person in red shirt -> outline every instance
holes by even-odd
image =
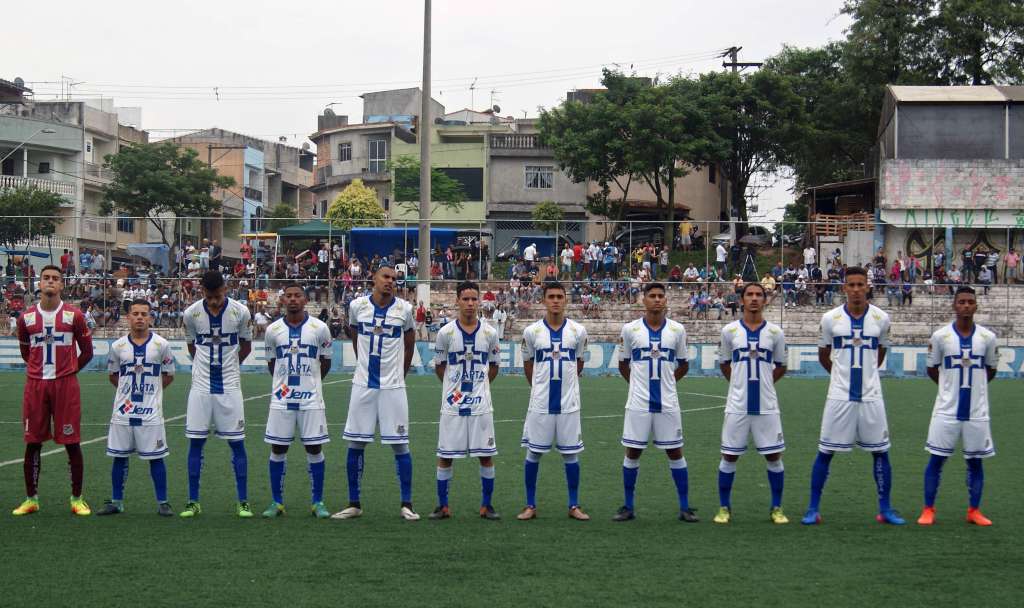
[[[42,443],[52,438],[56,443],[66,446],[71,476],[71,511],[76,515],[91,515],[91,509],[82,498],[83,462],[80,441],[81,397],[76,373],[88,364],[93,355],[91,333],[81,310],[61,301],[63,276],[58,266],[48,265],[42,269],[39,281],[40,300],[17,319],[17,330],[22,358],[27,363],[27,377],[24,388],[23,405],[24,438],[26,447],[23,465],[27,499],[12,513],[17,516],[30,514],[39,510],[37,491],[41,462]]]

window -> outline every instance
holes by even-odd
[[[382,173],[386,170],[387,154],[387,140],[383,139],[373,139],[368,141],[369,147],[368,157],[369,161],[368,172],[373,173]]]
[[[338,161],[340,162],[351,161],[352,157],[352,148],[350,142],[343,142],[338,144]]]
[[[134,219],[129,217],[122,213],[117,213],[117,230],[120,232],[134,234],[135,232],[135,223]]]
[[[551,189],[553,186],[553,176],[554,170],[553,166],[528,166],[525,167],[525,176],[526,188],[531,189]]]
[[[716,176],[717,170],[717,166],[712,164],[713,165],[708,165],[708,177],[709,183],[716,184],[717,174]]]
[[[325,199],[320,201],[320,216],[322,217],[326,217],[327,212],[328,208],[328,201]]]
[[[389,198],[384,198],[383,201],[383,209],[388,212],[390,202]]]

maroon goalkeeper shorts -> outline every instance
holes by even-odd
[[[77,376],[73,374],[55,379],[41,379],[27,378],[24,389],[23,408],[24,439],[26,443],[41,443],[52,438],[57,444],[72,444],[80,442],[80,431],[81,411],[80,390]]]

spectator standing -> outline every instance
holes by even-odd
[[[1004,272],[1004,281],[1006,284],[1017,283],[1018,269],[1020,263],[1020,257],[1012,246],[1004,258],[1005,271]]]

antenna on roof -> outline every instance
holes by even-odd
[[[474,102],[474,98],[475,88],[478,77],[474,77],[474,78],[469,88],[470,89],[471,97],[470,110],[473,110]]]

